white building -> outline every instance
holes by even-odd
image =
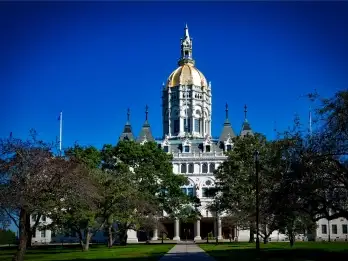
[[[201,219],[184,226],[180,220],[172,220],[166,219],[165,224],[168,234],[168,238],[175,240],[188,239],[196,240],[205,239],[210,232],[219,239],[228,239],[230,234],[237,241],[247,241],[249,237],[249,230],[239,230],[236,226],[232,229],[223,227],[219,216],[216,222],[215,215],[206,209],[207,203],[212,201],[209,191],[215,186],[214,170],[226,159],[225,152],[232,149],[232,138],[236,136],[228,117],[228,105],[226,104],[226,117],[219,137],[213,138],[211,130],[212,114],[212,85],[196,67],[193,57],[192,40],[189,35],[188,27],[186,26],[184,32],[184,36],[181,40],[181,56],[178,62],[178,67],[171,73],[163,86],[162,97],[162,109],[163,139],[157,141],[153,137],[148,119],[148,110],[146,109],[146,115],[144,124],[137,138],[133,134],[130,119],[130,112],[127,113],[127,122],[119,139],[136,140],[141,143],[148,141],[156,141],[164,151],[173,154],[173,170],[175,174],[187,176],[190,184],[182,188],[186,193],[197,196],[201,201]],[[344,219],[338,219],[330,222],[332,227],[331,232],[331,239],[338,239],[343,240],[347,238],[347,229],[348,221]],[[324,228],[328,221],[319,220],[317,231],[317,238],[323,240],[327,239],[328,232]],[[252,134],[252,130],[247,120],[245,107],[245,118],[239,135]],[[128,242],[138,242],[139,233],[129,230],[128,235]],[[51,234],[48,230],[45,234],[36,234],[39,241],[50,241]],[[281,241],[286,240],[286,236],[275,232],[271,236],[271,241]],[[155,229],[152,239],[156,240],[160,236]],[[105,239],[104,235],[100,235],[99,240]],[[63,240],[70,237],[65,237],[58,240]]]

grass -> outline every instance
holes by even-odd
[[[289,243],[284,242],[270,243],[266,244],[260,243],[261,249],[259,257],[256,255],[255,244],[238,242],[240,243],[222,243],[218,245],[212,244],[201,244],[198,245],[217,261],[223,261],[235,260],[248,261],[261,260],[278,261],[282,260],[291,261],[323,261],[348,260],[348,242],[296,242],[293,248],[290,247]]]
[[[28,250],[25,256],[25,260],[40,261],[58,261],[69,260],[80,261],[84,260],[107,261],[117,260],[118,261],[126,260],[145,261],[145,260],[152,261],[156,261],[163,255],[171,249],[175,245],[171,244],[130,244],[126,246],[115,246],[109,250],[106,246],[92,245],[88,252],[82,252],[78,245],[62,246],[48,246],[34,247]],[[0,260],[5,261],[10,261],[15,251],[15,248],[0,248]]]

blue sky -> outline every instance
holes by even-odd
[[[228,102],[230,110],[229,116],[235,131],[239,133],[243,119],[243,105],[248,104],[248,118],[253,129],[272,138],[275,120],[279,130],[285,129],[290,125],[296,112],[307,121],[309,102],[298,97],[315,89],[324,96],[328,96],[341,89],[347,88],[348,56],[348,2],[331,3],[317,2],[219,2],[180,2],[125,3],[117,2],[4,3],[0,3],[0,82],[1,94],[0,137],[7,137],[11,131],[15,137],[26,137],[30,128],[35,128],[43,140],[54,141],[59,134],[58,114],[63,109],[63,147],[71,146],[76,140],[82,145],[93,145],[99,147],[106,143],[116,144],[125,122],[127,108],[131,107],[131,122],[136,136],[139,132],[145,118],[144,105],[149,104],[149,120],[155,137],[162,137],[161,108],[161,92],[162,84],[176,67],[180,52],[180,39],[183,35],[185,23],[189,26],[190,34],[193,39],[193,54],[197,66],[212,83],[213,101],[213,136],[219,136],[225,116],[225,103]]]

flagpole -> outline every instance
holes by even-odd
[[[60,120],[60,132],[59,143],[60,157],[62,154],[62,110],[60,113],[60,118],[59,116]]]
[[[312,109],[310,105],[309,110],[309,130],[310,138],[312,135],[312,112],[311,114]]]

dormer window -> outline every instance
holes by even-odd
[[[167,145],[163,147],[164,152],[167,152],[165,153],[169,152],[169,145],[168,147]]]
[[[184,148],[184,152],[186,153],[190,152],[190,146],[189,145],[185,145]]]
[[[226,145],[226,151],[231,151],[232,149],[232,145]]]
[[[205,148],[205,152],[211,152],[211,146],[210,145],[206,145]]]

